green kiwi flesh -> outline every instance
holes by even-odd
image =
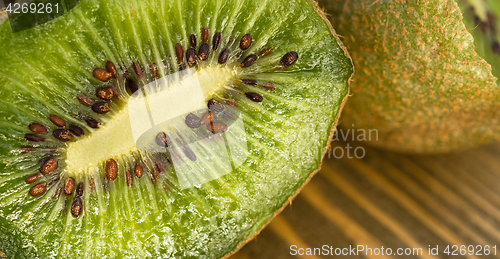
[[[0,162],[0,251],[8,257],[24,258],[219,258],[234,251],[255,234],[273,217],[318,169],[348,92],[348,82],[353,70],[350,59],[329,23],[314,2],[306,0],[268,1],[207,1],[105,1],[87,0],[80,2],[67,14],[35,28],[12,33],[8,21],[0,26],[0,94]],[[170,115],[157,131],[149,132],[145,148],[138,148],[133,128],[145,119],[133,103],[138,94],[150,91],[149,109]],[[154,91],[166,86],[170,92],[167,99],[154,99]],[[192,77],[199,83],[199,89],[193,91]],[[227,150],[229,165],[222,158]],[[198,140],[192,132],[205,136]]]
[[[500,39],[497,33],[493,33],[499,25],[499,19],[487,24],[488,16],[497,17],[500,10],[498,1],[469,0],[391,1],[349,0],[324,0],[320,2],[330,14],[332,24],[343,39],[357,69],[351,89],[353,95],[347,104],[342,119],[342,124],[349,128],[364,129],[377,129],[379,139],[372,139],[371,144],[381,147],[406,152],[444,152],[471,147],[500,139],[500,120],[498,113],[500,106],[500,90],[496,81],[500,73],[500,50],[492,46]]]

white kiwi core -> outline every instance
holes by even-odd
[[[132,152],[137,151],[136,142],[134,136],[137,133],[133,126],[141,123],[135,120],[135,115],[138,120],[145,119],[141,116],[136,116],[137,109],[133,106],[132,102],[126,101],[127,103],[118,111],[113,111],[115,114],[110,114],[109,118],[99,129],[95,130],[90,134],[68,145],[66,162],[68,171],[74,174],[81,174],[86,172],[88,168],[100,166],[109,158],[118,158],[123,155],[128,155]],[[168,112],[165,116],[175,116],[175,114],[185,114],[188,105],[195,107],[206,106],[207,101],[212,98],[217,96],[217,93],[223,90],[225,84],[235,77],[237,70],[222,67],[206,67],[193,72],[189,79],[183,78],[173,81],[164,88],[168,91],[165,95],[176,105],[169,105],[170,101],[167,100],[164,104],[153,98],[159,98],[154,96],[149,96],[146,92],[144,96],[159,105],[163,105]],[[195,100],[196,96],[203,96]],[[168,76],[163,79],[169,80]],[[166,120],[169,118],[162,117]]]

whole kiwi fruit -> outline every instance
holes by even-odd
[[[357,67],[352,86],[352,96],[346,106],[341,126],[360,130],[376,129],[379,136],[369,142],[376,146],[407,152],[443,152],[471,147],[500,139],[500,90],[496,81],[500,74],[500,40],[499,29],[500,2],[493,0],[448,0],[410,1],[405,0],[389,1],[354,0],[321,0],[320,4],[331,14],[330,20],[343,40]]]
[[[354,70],[348,54],[315,2],[307,0],[265,1],[256,0],[220,1],[209,0],[181,1],[82,0],[66,14],[38,26],[13,33],[8,20],[0,26],[0,92],[0,139],[0,251],[8,257],[23,258],[219,258],[230,254],[256,235],[294,196],[319,168],[348,92],[348,82]]]

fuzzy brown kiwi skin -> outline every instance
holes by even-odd
[[[255,238],[270,222],[285,209],[308,183],[316,173],[320,171],[325,155],[328,151],[331,142],[332,142],[334,133],[335,133],[340,116],[348,97],[350,96],[350,86],[353,76],[355,72],[355,68],[353,66],[353,72],[348,80],[348,86],[346,95],[343,99],[329,135],[327,145],[324,147],[320,163],[319,168],[310,173],[308,177],[292,196],[289,197],[282,207],[275,211],[272,216],[260,229],[244,240],[237,245],[236,249],[228,253],[222,257],[224,259],[229,257],[240,250],[243,246]],[[354,63],[346,48],[341,41],[338,35],[335,31],[328,19],[324,10],[318,4],[316,0],[309,0],[313,5],[315,10],[329,27],[331,33],[337,42],[340,47],[344,52],[344,55],[349,58],[351,65]]]
[[[472,33],[481,33],[481,25],[477,26],[476,21],[467,24],[466,14],[472,11],[467,4],[460,9],[461,3],[472,2],[463,0],[394,1],[346,0],[320,0],[319,2],[332,14],[329,18],[337,29],[342,34],[357,67],[362,67],[350,88],[354,95],[344,109],[343,125],[357,129],[376,129],[376,138],[365,140],[366,144],[382,149],[409,154],[435,154],[461,151],[500,140],[500,118],[497,113],[500,108],[500,95],[498,80],[492,73],[492,66],[475,51],[491,46],[479,46],[482,35],[475,42]]]

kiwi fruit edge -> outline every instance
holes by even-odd
[[[323,160],[329,149],[334,135],[336,132],[338,123],[343,109],[349,96],[350,88],[349,86],[352,84],[352,80],[355,73],[355,67],[352,67],[352,73],[348,80],[348,84],[347,95],[343,98],[341,106],[339,111],[336,116],[332,129],[328,138],[328,145],[324,147],[320,164],[318,169],[314,170],[304,182],[297,190],[293,195],[289,197],[282,207],[275,211],[273,215],[260,229],[245,240],[239,243],[235,250],[225,255],[223,258],[228,258],[242,248],[246,244],[254,239],[267,225],[289,205],[291,204],[293,200],[300,192],[311,179],[314,175],[320,171],[323,163]],[[324,9],[320,6],[316,0],[310,0],[314,5],[315,10],[327,24],[332,34],[335,38],[338,44],[344,52],[345,56],[346,55],[352,63],[352,59],[347,49],[341,40],[330,22]]]
[[[2,218],[0,220],[5,228],[9,229],[9,232],[4,232],[3,228],[0,240],[9,240],[9,242],[2,243],[7,246],[1,249],[5,251],[14,251],[22,253],[26,252],[22,250],[26,249],[26,244],[21,244],[22,242],[19,236],[22,236],[21,229],[6,221],[6,220]],[[235,252],[239,249],[246,243],[252,239],[268,224],[270,220],[287,206],[290,201],[299,193],[302,188],[319,169],[316,169],[309,173],[307,177],[298,187],[295,192],[282,203],[278,209],[274,211],[271,217],[266,220],[266,222],[261,222],[258,230],[253,233],[248,237],[245,237],[232,251],[227,249],[225,257],[226,257]],[[350,70],[343,71],[343,75],[347,74],[347,79],[345,83],[346,87],[345,91],[342,93],[342,97],[339,103],[338,111],[335,115],[334,121],[332,118],[331,129],[329,131],[328,140],[326,143],[326,147],[322,148],[321,156],[319,162],[316,167],[317,168],[321,166],[322,160],[328,148],[328,144],[331,140],[338,120],[342,109],[346,101],[348,94],[349,90],[348,86],[353,72],[352,64]],[[325,15],[315,2],[311,0],[302,1],[312,3],[314,11],[317,13],[326,24],[336,43],[341,50],[343,54],[349,61],[349,66],[352,62],[348,53],[343,45],[340,41],[331,25],[325,17]],[[47,122],[44,125],[51,129],[57,128]],[[9,165],[5,160],[2,170],[3,172]],[[16,123],[16,128],[19,128],[23,126],[29,126],[27,125],[20,125],[20,123]],[[6,188],[6,181],[1,181],[4,183],[0,189]],[[14,152],[14,150],[9,150],[10,153],[14,153],[18,156],[19,152]],[[13,143],[7,143],[3,145],[5,147],[12,148],[8,145]],[[85,193],[89,191],[89,187],[85,185]],[[85,133],[88,134],[88,128],[81,126],[85,129]],[[117,177],[124,177],[123,172]],[[39,150],[35,152],[44,152],[47,150]],[[185,46],[185,50],[189,47],[187,43]],[[63,119],[67,120],[67,117],[61,116]],[[104,62],[99,66],[104,67]],[[33,253],[28,251],[28,254],[33,255]],[[47,157],[47,155],[41,155],[41,157]],[[73,187],[75,193],[77,187]],[[115,63],[117,69],[119,64]],[[50,150],[46,152],[53,152],[53,150]],[[143,67],[144,72],[147,69]],[[214,32],[211,32],[211,36],[212,36]],[[93,84],[96,88],[97,88],[97,85]],[[29,131],[25,131],[25,133],[29,133]],[[65,175],[61,174],[61,178]],[[27,190],[25,190],[25,194],[27,194]],[[2,198],[4,198],[9,196],[3,196]],[[69,209],[66,213],[70,213]],[[218,254],[222,251],[217,251]],[[46,251],[40,250],[43,252],[48,252]],[[75,183],[78,184],[79,180]],[[75,10],[78,12],[78,9],[75,9]],[[202,40],[199,37],[198,40]],[[129,74],[131,69],[129,68]],[[104,84],[100,86],[106,86]],[[58,179],[59,182],[62,179]],[[102,57],[99,58],[104,60]],[[72,137],[75,138],[74,134]],[[53,103],[49,105],[54,105]],[[30,187],[34,185],[33,183]],[[50,90],[50,87],[47,88]],[[110,108],[113,109],[113,106]],[[88,93],[85,94],[89,95]],[[85,204],[84,209],[85,211]],[[92,99],[95,100],[95,98]],[[84,182],[87,183],[87,181]],[[212,257],[212,255],[209,256]]]
[[[319,0],[320,5],[326,8],[332,23],[350,53],[357,71],[351,86],[352,96],[345,107],[340,128],[362,130],[377,129],[378,139],[364,140],[377,147],[410,153],[436,153],[464,149],[500,139],[500,120],[496,112],[500,109],[500,90],[497,84],[500,69],[498,49],[494,51],[494,44],[500,40],[498,34],[491,36],[499,25],[500,6],[497,1],[437,0],[417,1]],[[496,18],[488,24],[488,14]],[[486,29],[484,34],[481,27],[492,27]]]

